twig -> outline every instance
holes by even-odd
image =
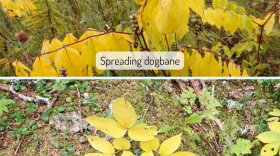
[[[20,98],[25,101],[32,102],[38,104],[38,103],[42,103],[43,100],[47,105],[47,109],[49,107],[50,103],[51,103],[49,98],[38,97],[38,98],[29,97],[22,94],[18,93],[13,89],[12,84],[9,88],[9,86],[7,86],[0,84],[0,89],[3,90],[8,91],[14,95],[15,96]]]
[[[54,99],[52,101],[48,109],[52,109],[52,108],[57,100],[59,95],[61,94],[61,90],[59,88],[59,91],[58,89]]]
[[[204,80],[200,79],[199,80],[199,81],[206,92],[208,92],[208,90]]]
[[[182,93],[185,88],[184,82],[183,84],[180,80],[176,79],[175,81],[176,81]]]
[[[141,123],[143,123],[143,121],[148,110],[150,105],[154,100],[154,99],[153,97],[149,104],[143,116]]]
[[[17,148],[14,153],[14,155],[17,155],[18,152],[25,137],[25,136],[24,134],[20,141]]]
[[[81,115],[82,111],[81,108],[81,104],[80,100],[81,96],[78,88],[77,90],[78,94],[78,98],[79,110],[79,115],[82,119],[82,113]],[[82,123],[81,122],[80,127],[81,133],[83,133]],[[81,121],[82,121],[82,120],[81,119]]]

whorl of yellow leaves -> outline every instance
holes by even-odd
[[[19,18],[23,15],[27,17],[35,13],[36,6],[32,3],[34,1],[32,0],[15,0],[14,2],[11,0],[0,0],[2,6],[4,10],[4,11],[8,12],[9,16],[13,18]]]
[[[132,152],[128,151],[131,147],[130,143],[126,138],[122,138],[128,130],[128,135],[132,140],[136,141],[140,141],[141,148],[145,151],[141,156],[154,156],[153,151],[158,150],[159,155],[168,156],[196,156],[196,154],[189,152],[178,152],[174,153],[179,147],[181,143],[181,139],[182,133],[167,139],[160,146],[159,140],[153,135],[157,135],[157,130],[156,126],[147,127],[147,124],[136,124],[136,115],[135,111],[130,102],[122,98],[118,98],[113,103],[113,114],[116,120],[99,117],[87,117],[86,120],[88,123],[110,136],[114,137],[113,145],[109,142],[104,139],[98,137],[92,136],[86,136],[91,145],[98,151],[102,153],[89,153],[84,156],[97,156],[102,155],[111,156],[115,154],[115,149],[119,150],[123,150],[122,156],[135,156]]]

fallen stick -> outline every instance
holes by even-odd
[[[41,103],[46,103],[47,107],[48,108],[50,104],[51,103],[49,98],[38,97],[38,98],[29,97],[22,94],[18,93],[13,89],[12,84],[9,88],[9,86],[7,86],[0,84],[0,89],[3,90],[8,91],[13,94],[13,95],[18,97],[25,101],[30,102],[32,102],[38,105],[43,104]]]
[[[57,100],[59,95],[61,94],[61,90],[59,90],[61,89],[57,90],[57,92],[54,99],[53,99],[48,108],[48,109],[52,109],[52,108]]]
[[[79,115],[82,119],[82,113],[81,115],[82,111],[81,108],[81,104],[80,100],[81,96],[78,88],[77,90],[78,94],[78,98],[79,110]],[[80,124],[81,126],[80,127],[81,133],[83,133],[83,129],[82,124]],[[81,119],[81,121],[82,121],[82,120]]]
[[[25,136],[24,134],[20,141],[17,148],[14,153],[15,156],[16,156],[20,148],[23,141],[25,137]]]

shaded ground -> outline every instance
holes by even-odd
[[[58,89],[62,90],[57,99],[52,109],[46,110],[46,103],[44,102],[34,104],[26,102],[4,90],[0,90],[0,99],[15,99],[17,103],[7,105],[10,113],[4,112],[0,117],[0,155],[11,155],[15,154],[24,155],[83,155],[87,153],[95,151],[82,135],[95,135],[110,140],[112,139],[88,124],[82,120],[88,116],[94,116],[111,117],[109,105],[117,98],[122,97],[126,98],[134,107],[139,121],[142,119],[147,107],[148,107],[144,121],[149,125],[156,125],[159,129],[167,125],[170,126],[179,126],[168,132],[157,134],[162,143],[162,141],[183,131],[182,142],[179,150],[190,151],[195,153],[200,156],[209,155],[228,155],[227,148],[229,144],[235,144],[237,139],[242,138],[257,142],[255,136],[264,131],[268,130],[266,119],[269,117],[268,112],[275,108],[279,109],[278,98],[280,94],[278,90],[274,91],[274,87],[280,80],[207,80],[197,82],[199,90],[204,87],[199,84],[205,84],[204,88],[208,90],[220,102],[222,106],[216,109],[220,112],[214,116],[221,122],[223,129],[221,130],[215,121],[203,117],[202,122],[193,124],[188,124],[192,129],[191,133],[184,131],[183,121],[193,113],[200,114],[204,109],[197,98],[195,104],[191,106],[181,101],[181,89],[189,87],[194,88],[189,80],[177,80],[177,82],[172,80],[63,80],[59,81],[49,80],[39,80],[33,81],[29,80],[27,81],[14,82],[13,88],[16,92],[34,98],[39,97],[50,98],[51,102],[57,94]],[[263,143],[256,143],[251,150],[253,155],[259,155]],[[133,143],[131,148],[139,151],[133,151],[135,155],[140,155],[141,151],[139,145]],[[11,86],[11,82],[7,80],[0,80],[1,87]],[[150,107],[147,106],[151,103]]]

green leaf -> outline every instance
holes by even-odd
[[[183,93],[181,95],[181,100],[183,103],[192,105],[195,104],[195,101],[197,97],[192,88],[188,87],[188,90],[183,90]]]
[[[5,106],[9,104],[14,104],[15,102],[13,100],[9,99],[1,99],[0,102],[0,116],[4,111],[8,113],[9,111],[7,107]]]
[[[253,147],[253,143],[251,143],[251,141],[244,139],[238,139],[235,145],[230,145],[229,148],[230,152],[233,153],[234,153],[238,156],[241,154],[251,154],[251,148]]]
[[[62,107],[60,107],[56,110],[59,112],[63,112],[64,110],[64,108]]]
[[[182,123],[183,125],[191,123],[200,123],[203,117],[204,116],[198,115],[194,113],[194,115],[193,113],[190,117],[186,118],[184,122]]]
[[[167,125],[159,129],[158,133],[162,133],[170,131],[175,128],[177,127],[177,125],[175,126],[169,127],[171,126]]]
[[[72,119],[72,116],[68,115],[68,117],[67,115],[65,119],[68,121]]]
[[[73,107],[67,107],[66,111],[71,112],[69,111],[73,111]]]

